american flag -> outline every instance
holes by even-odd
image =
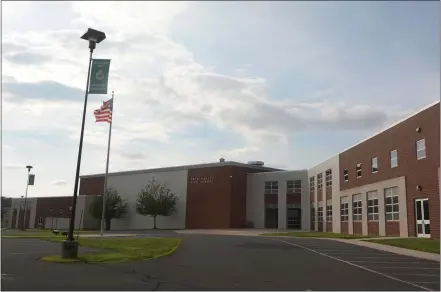
[[[113,98],[110,99],[110,100],[103,102],[103,104],[100,108],[100,109],[95,110],[94,113],[96,120],[96,122],[106,122],[111,123],[112,121],[113,102]]]

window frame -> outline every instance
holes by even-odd
[[[332,200],[328,200],[326,204],[326,222],[330,222],[334,221],[332,219]]]
[[[323,210],[323,206],[321,205],[319,205],[317,209],[318,213],[318,221],[319,223],[323,223],[323,218],[324,220],[323,216],[324,214]]]
[[[424,138],[422,139],[421,139],[415,142],[416,152],[416,156],[417,160],[419,160],[423,159],[427,157],[426,149],[425,138]],[[418,149],[418,143],[421,142],[422,140],[424,144],[422,145],[425,146],[421,149]],[[420,157],[419,158],[418,154],[420,151],[424,151],[424,156]]]
[[[44,220],[44,218],[42,217],[38,217],[37,220],[37,224],[43,224]]]
[[[400,213],[399,202],[398,187],[394,186],[394,187],[385,188],[384,191],[384,195],[385,215],[385,221],[389,222],[398,221],[400,220],[399,211]],[[389,206],[391,207],[391,211],[387,211],[388,207]],[[398,207],[396,209],[398,210],[394,211],[394,206]],[[392,202],[388,203],[388,198],[392,198],[389,200]],[[389,217],[392,219],[388,219],[388,215],[392,215]],[[396,202],[394,202],[394,198],[396,198]]]
[[[265,181],[264,184],[264,194],[278,194],[278,181]],[[269,183],[270,187],[268,189],[267,187]],[[275,188],[274,186],[275,184]]]
[[[343,174],[344,182],[348,182],[349,180],[349,172],[347,168],[345,170],[344,168]]]
[[[311,177],[310,177],[309,181],[310,187],[310,191],[315,191],[315,177],[313,176]]]
[[[318,174],[317,175],[317,189],[319,190],[323,188],[323,175],[324,174],[320,173]]]
[[[312,206],[310,210],[311,214],[311,223],[315,223],[316,222],[315,213],[315,206],[313,206],[313,208]]]
[[[374,173],[378,173],[378,157],[372,157],[371,160],[371,172]],[[374,158],[375,160],[375,165],[374,162]]]
[[[361,194],[354,194],[352,197],[352,218],[354,222],[357,222],[362,221],[362,214],[363,210],[362,205],[362,199]]]
[[[328,169],[327,171],[326,169],[325,176],[325,181],[326,187],[332,186],[332,169]]]
[[[362,163],[357,163],[356,166],[356,178],[358,179],[362,177]]]
[[[341,222],[348,222],[349,220],[349,211],[348,213],[349,207],[348,196],[345,196],[340,198],[340,218]]]
[[[373,191],[369,191],[368,190],[366,199],[367,205],[366,209],[367,211],[367,221],[370,222],[378,222],[379,220],[379,203],[378,192],[379,191],[375,190]],[[370,201],[372,201],[371,205]],[[375,211],[376,208],[376,213]]]
[[[292,194],[300,194],[302,193],[301,180],[288,180],[286,181],[287,193]],[[292,186],[288,186],[291,184],[292,184]]]
[[[393,168],[398,167],[398,150],[396,149],[390,151],[390,167]],[[392,157],[392,153],[396,152],[394,153],[396,153],[395,157]],[[395,161],[396,165],[393,165],[392,161]]]

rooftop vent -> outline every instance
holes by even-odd
[[[264,162],[262,161],[250,161],[249,160],[248,165],[263,166],[264,166]]]
[[[224,158],[220,158],[219,161],[220,162],[225,162],[225,159]]]

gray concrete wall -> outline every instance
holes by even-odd
[[[147,184],[153,178],[161,182],[167,182],[168,186],[175,195],[179,198],[176,210],[174,214],[170,216],[158,216],[157,221],[157,227],[163,229],[185,229],[186,209],[187,183],[188,170],[178,170],[176,171],[140,173],[136,174],[120,175],[110,175],[108,178],[108,186],[116,188],[121,196],[126,199],[129,205],[129,212],[126,218],[122,219],[116,219],[112,220],[111,227],[112,230],[147,229],[153,228],[153,219],[148,216],[144,216],[137,214],[135,210],[137,195]]]
[[[264,187],[266,181],[278,181],[278,229],[286,229],[287,219],[286,188],[286,181],[291,180],[302,180],[301,207],[302,211],[301,226],[302,230],[309,230],[310,219],[309,212],[309,183],[306,170],[297,170],[293,171],[283,171],[247,174],[247,212],[246,216],[247,220],[253,222],[255,228],[265,228],[265,204]]]
[[[326,202],[326,170],[332,169],[332,225],[334,233],[340,233],[340,183],[339,162],[339,154],[338,154],[315,166],[308,170],[308,190],[309,188],[309,178],[313,176],[315,177],[315,181],[314,202],[317,202],[317,174],[322,173],[323,177],[323,201]],[[316,215],[315,217],[316,219],[315,230],[319,229],[318,228],[318,208],[315,208]],[[326,229],[326,216],[324,216],[323,224],[324,232]],[[325,209],[326,203],[323,206],[325,215]]]

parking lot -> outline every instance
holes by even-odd
[[[339,242],[330,240],[323,240],[300,238],[293,239],[289,238],[284,238],[279,240],[297,247],[303,248],[308,251],[346,263],[358,268],[387,277],[413,285],[417,288],[435,291],[440,291],[440,263],[397,254]]]

